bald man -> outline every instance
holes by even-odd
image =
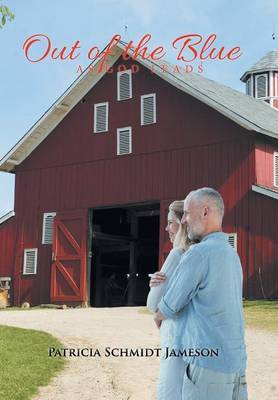
[[[247,387],[245,378],[246,360],[246,354],[244,338],[244,323],[242,303],[242,267],[237,253],[228,242],[228,236],[222,232],[222,221],[224,214],[224,204],[221,195],[215,190],[211,188],[202,188],[189,193],[184,202],[184,214],[181,222],[187,224],[189,238],[193,240],[197,239],[201,242],[191,246],[189,250],[183,255],[175,273],[169,282],[166,293],[160,302],[154,318],[158,328],[164,319],[173,318],[176,324],[176,331],[173,348],[168,350],[169,356],[181,356],[188,366],[185,373],[181,397],[177,400],[248,400]]]

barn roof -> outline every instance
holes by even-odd
[[[246,79],[250,73],[256,73],[270,71],[278,71],[278,50],[274,50],[270,51],[246,71],[240,79],[243,81],[246,81]]]
[[[240,92],[195,73],[180,73],[173,72],[174,66],[166,61],[158,62],[151,61],[138,58],[137,61],[154,72],[160,77],[172,85],[206,104],[232,120],[239,125],[250,131],[254,131],[271,137],[278,138],[278,112],[265,103],[250,97]],[[15,172],[15,166],[21,163],[53,130],[65,117],[71,110],[94,86],[105,75],[105,69],[100,73],[97,72],[99,60],[97,60],[90,65],[93,66],[93,70],[88,67],[57,100],[5,156],[0,161],[0,170],[8,172]],[[110,68],[118,59],[125,48],[124,44],[119,43],[112,54],[107,58],[107,67]],[[169,65],[168,71],[165,70],[165,64]]]
[[[13,211],[11,211],[1,216],[0,217],[0,225],[9,219],[15,216],[15,212]]]

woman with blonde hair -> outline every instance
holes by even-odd
[[[167,222],[166,230],[169,234],[169,238],[173,245],[173,247],[166,259],[160,271],[154,273],[151,279],[150,284],[151,289],[147,299],[147,306],[150,311],[154,313],[156,312],[158,304],[166,291],[170,278],[174,275],[183,253],[194,243],[188,239],[186,225],[180,223],[183,215],[183,201],[175,201],[170,204]],[[161,347],[163,353],[160,359],[160,371],[157,389],[157,400],[181,400],[182,396],[182,390],[183,380],[186,364],[181,357],[165,357],[166,348],[171,348],[173,341],[175,330],[175,324],[173,319],[167,319],[162,321],[160,328]]]

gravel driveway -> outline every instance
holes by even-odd
[[[159,336],[150,315],[141,312],[141,307],[129,307],[127,308],[92,308],[57,310],[49,309],[18,311],[6,311],[0,312],[0,324],[40,330],[50,333],[59,339],[63,343],[65,348],[92,348],[91,357],[68,357],[69,361],[66,367],[57,377],[53,378],[49,386],[40,388],[39,393],[33,400],[98,400],[102,399],[111,400],[148,400],[155,399],[155,385],[158,374],[159,362],[157,357],[105,357],[105,348],[152,348],[159,347]],[[278,349],[277,344],[278,334],[248,329],[246,333],[248,356],[248,369],[247,373],[249,389],[249,400],[278,400],[277,374],[278,366]],[[97,348],[101,356],[97,355]]]

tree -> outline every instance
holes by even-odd
[[[7,6],[1,5],[0,6],[0,28],[2,29],[5,24],[7,20],[11,22],[14,18],[14,15]]]

